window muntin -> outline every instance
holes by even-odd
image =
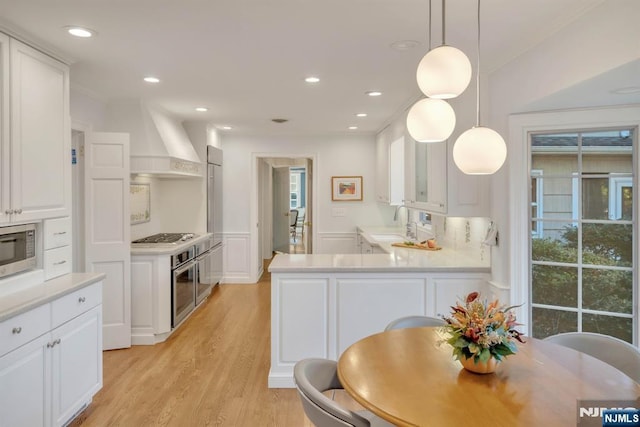
[[[531,134],[530,213],[531,234],[530,251],[530,265],[531,319],[533,336],[540,338],[557,333],[580,330],[607,333],[632,342],[635,314],[633,310],[634,285],[633,208],[634,190],[633,151],[635,135],[631,129],[590,132]]]

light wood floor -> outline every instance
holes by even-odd
[[[104,386],[87,409],[70,426],[129,426],[136,427],[159,426],[277,426],[308,427],[313,426],[305,416],[295,389],[267,389],[267,378],[270,365],[270,277],[265,264],[265,273],[257,285],[227,285],[217,286],[210,297],[196,311],[166,342],[151,346],[135,346],[129,349],[108,351],[104,352]],[[359,407],[343,392],[337,392],[336,400],[355,410]]]

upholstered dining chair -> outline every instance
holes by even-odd
[[[291,209],[290,212],[289,217],[290,221],[289,223],[290,229],[290,233],[294,240],[295,243],[296,239],[296,230],[298,218],[299,211],[296,209]]]
[[[368,411],[359,411],[355,412],[342,407],[323,393],[330,390],[343,389],[337,375],[337,362],[326,359],[311,358],[298,361],[294,367],[294,380],[306,415],[316,427],[392,427],[392,425]]]
[[[550,336],[544,339],[544,340],[577,350],[596,358],[616,368],[640,384],[640,351],[632,345],[624,341],[614,337],[597,333],[585,332],[569,332]]]
[[[415,315],[413,316],[408,316],[399,318],[392,321],[385,327],[385,331],[396,329],[411,328],[433,326],[441,326],[445,325],[445,321],[439,318],[424,316]]]

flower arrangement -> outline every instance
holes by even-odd
[[[499,362],[505,357],[517,352],[515,340],[524,343],[521,333],[514,329],[517,325],[514,313],[510,310],[517,306],[508,307],[500,306],[498,300],[493,301],[481,300],[478,292],[473,292],[466,296],[466,301],[464,305],[458,304],[452,307],[452,316],[444,319],[446,323],[444,327],[451,337],[445,341],[453,347],[453,355],[459,360],[473,358],[474,363],[487,362],[493,357]]]

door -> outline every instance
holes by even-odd
[[[90,132],[85,134],[85,268],[87,272],[101,272],[107,274],[103,284],[103,346],[104,350],[131,347],[131,293],[130,250],[129,163],[129,135],[121,133],[96,133]]]
[[[305,227],[304,236],[304,241],[305,253],[309,254],[313,253],[312,241],[313,231],[312,227],[313,225],[313,202],[314,198],[313,191],[313,163],[311,159],[306,159],[306,179],[305,183],[306,199],[305,219],[303,225]]]
[[[289,205],[290,189],[290,176],[289,167],[273,168],[273,221],[274,225],[273,232],[273,245],[274,251],[289,253],[289,248],[290,228],[289,221],[290,209]]]

